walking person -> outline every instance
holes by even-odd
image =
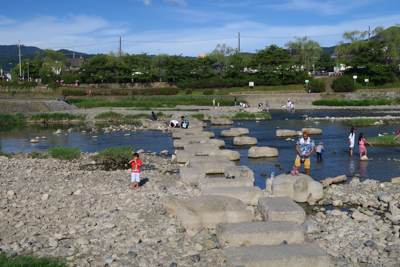
[[[213,107],[215,110],[215,99],[213,99]]]
[[[353,153],[355,141],[355,134],[356,128],[354,127],[352,127],[351,130],[349,137],[350,149],[350,156],[353,157]]]
[[[299,171],[298,171],[302,163],[303,163],[306,175],[309,175],[310,163],[310,156],[313,152],[315,147],[315,145],[314,141],[310,138],[309,137],[309,131],[304,129],[303,133],[303,137],[299,139],[298,140],[296,144],[297,157],[296,157],[294,170],[290,172],[293,175],[299,175]]]
[[[361,158],[363,153],[365,152],[365,156],[367,156],[367,150],[365,146],[365,143],[369,144],[372,148],[373,145],[364,139],[364,134],[362,133],[360,133],[358,138],[359,148],[360,158]]]
[[[235,106],[236,108],[236,105],[237,101],[236,96],[234,102]]]
[[[325,151],[325,147],[324,149],[323,144],[321,141],[316,148],[317,157],[317,161],[322,161],[323,151]]]
[[[268,113],[269,111],[269,103],[267,99],[266,103],[265,107],[266,107]]]

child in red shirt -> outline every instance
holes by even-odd
[[[139,160],[139,155],[138,153],[134,153],[133,155],[133,159],[129,161],[129,164],[132,164],[131,183],[131,189],[133,190],[135,189],[134,184],[136,181],[136,188],[138,189],[142,188],[139,186],[140,178],[140,174],[141,170],[140,168],[142,165],[142,163],[140,159]]]

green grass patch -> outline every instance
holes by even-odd
[[[67,113],[40,113],[38,114],[30,115],[28,116],[28,120],[33,121],[42,121],[46,123],[49,122],[53,122],[71,120],[79,120],[83,121],[85,120],[85,116],[83,115],[74,115]]]
[[[121,114],[111,111],[107,112],[104,112],[99,114],[94,117],[96,119],[101,119],[106,120],[104,119],[111,120],[122,120],[124,116]]]
[[[62,160],[71,160],[79,158],[81,151],[80,152],[79,148],[73,148],[63,147],[59,146],[61,147],[54,147],[47,150],[47,152],[51,157]]]
[[[93,157],[96,163],[102,165],[104,165],[106,170],[125,169],[127,168],[128,163],[132,158],[133,160],[133,148],[130,146],[124,146],[126,147],[112,148],[100,151],[98,154]]]
[[[360,127],[365,126],[369,126],[373,125],[379,120],[373,119],[361,118],[363,119],[352,119],[348,121],[348,125],[351,126]]]
[[[238,112],[240,113],[236,113],[233,117],[230,117],[235,120],[248,120],[265,119],[271,119],[271,114],[269,113],[255,113],[257,114],[244,112]]]
[[[0,125],[8,125],[25,124],[26,122],[26,118],[24,115],[20,114],[14,115],[6,113],[0,113]]]
[[[396,89],[400,88],[400,83],[386,83],[388,84],[378,85],[368,85],[367,89]],[[357,83],[356,85],[356,89],[366,89],[365,82],[364,84],[360,83]]]
[[[190,115],[190,117],[195,118],[199,120],[204,120],[205,115],[201,113],[197,113],[199,114],[194,114]]]
[[[248,85],[243,87],[221,88],[216,88],[212,89],[214,95],[228,95],[231,93],[243,93],[245,94],[251,92],[274,92],[281,91],[285,92],[290,91],[305,91],[304,85],[281,85],[277,86],[257,86],[256,85],[254,89],[249,89]],[[186,93],[186,91],[182,90],[178,93],[178,96],[185,96],[183,95],[192,96],[197,96],[204,95],[203,91],[207,89],[197,89],[195,90],[194,90],[189,94]]]
[[[45,153],[41,153],[35,150],[36,151],[32,151],[29,155],[28,153],[28,156],[34,159],[44,159],[48,158],[48,155]]]
[[[400,143],[397,138],[394,140],[392,139],[396,136],[392,135],[388,135],[386,136],[381,136],[373,138],[368,138],[367,141],[376,146],[400,146]]]
[[[389,105],[393,104],[398,101],[397,99],[389,100],[390,99],[370,100],[367,99],[363,100],[317,100],[312,102],[313,105],[322,106],[372,106],[385,105]]]
[[[0,151],[0,156],[2,156],[10,158],[11,156],[11,154],[10,153],[6,153],[1,150]]]
[[[201,97],[185,97],[153,97],[136,99],[135,97],[123,99],[118,101],[97,100],[73,99],[69,99],[69,101],[79,108],[85,108],[108,107],[126,107],[130,108],[163,107],[174,107],[177,105],[191,105],[208,106],[212,106],[212,99]],[[234,106],[234,97],[231,99],[216,99],[216,103],[220,103],[220,106]],[[241,102],[241,98],[237,101]]]
[[[0,255],[0,266],[5,267],[66,267],[67,265],[62,261],[58,259],[50,257],[42,257],[22,255],[10,256],[8,258],[5,252],[1,252]]]

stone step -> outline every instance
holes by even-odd
[[[234,179],[227,179],[224,177],[222,178],[202,178],[198,180],[198,186],[200,189],[209,188],[231,187],[253,187],[254,185],[254,181],[252,178],[244,177],[237,177]]]
[[[185,144],[184,147],[185,150],[190,150],[194,151],[197,156],[208,156],[210,152],[214,151],[219,150],[219,147],[214,144]]]
[[[289,197],[271,197],[267,198],[258,198],[258,209],[263,217],[264,221],[293,221],[299,224],[304,222],[306,217],[304,209],[296,203]]]
[[[281,245],[263,246],[243,247],[245,246],[237,247],[230,247],[225,249],[225,253],[228,265],[229,266],[260,267],[275,267],[279,266],[296,267],[330,267],[330,256],[318,246],[309,244],[283,244]]]
[[[257,205],[258,201],[258,199],[263,197],[263,193],[261,189],[258,187],[220,187],[216,188],[205,188],[201,190],[202,195],[218,195],[232,197],[238,199],[242,201],[248,205],[253,205],[253,206]]]
[[[226,166],[227,167],[235,166],[235,163],[229,160],[229,159],[227,160],[222,160],[202,161],[194,161],[190,160],[189,163],[190,167],[202,167],[206,174],[223,174],[225,170]]]
[[[33,101],[34,106],[38,109],[39,112],[48,112],[50,111],[45,104],[45,103],[39,101],[35,101],[34,103]]]
[[[180,168],[180,173],[182,182],[186,184],[195,184],[197,185],[199,179],[207,177],[206,176],[205,171],[200,167],[194,168],[190,168],[182,167],[184,168]]]
[[[295,222],[285,221],[273,221],[269,222],[260,222],[238,223],[226,223],[218,224],[216,228],[216,233],[220,244],[223,246],[242,245],[244,241],[249,241],[251,246],[260,245],[278,245],[285,241],[290,244],[301,243],[305,242],[305,239],[303,227],[299,226]]]

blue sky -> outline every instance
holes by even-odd
[[[67,1],[43,0],[39,1],[33,0],[0,0],[0,45],[15,44],[20,38],[21,44],[56,49],[64,48],[89,53],[106,53],[111,50],[117,51],[119,38],[122,35],[122,50],[131,54],[145,52],[152,54],[166,53],[171,55],[176,54],[191,56],[212,51],[216,45],[225,43],[236,48],[238,31],[241,33],[241,51],[252,52],[272,44],[283,46],[295,36],[309,36],[323,46],[333,46],[340,40],[344,31],[373,29],[378,26],[389,27],[400,22],[400,0],[329,0],[325,1],[309,0],[283,0],[279,1],[255,0],[107,0],[71,0]],[[206,41],[186,42],[194,40],[208,40]],[[250,37],[270,37],[268,38],[248,38]]]

